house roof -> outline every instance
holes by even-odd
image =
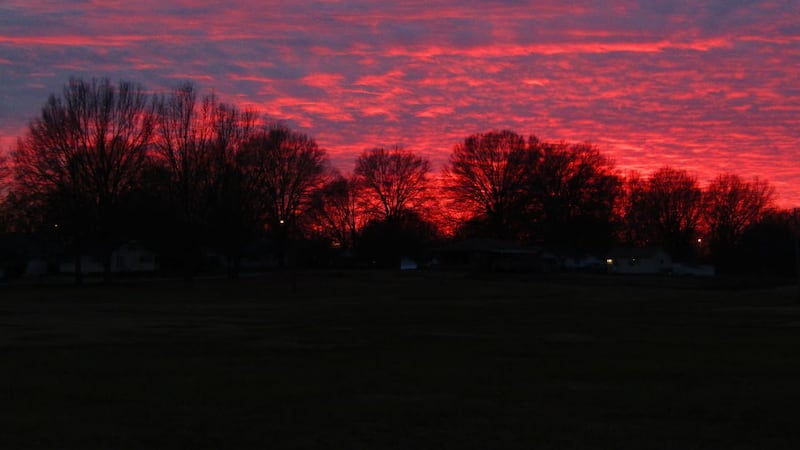
[[[472,238],[453,242],[440,248],[439,251],[446,252],[480,252],[500,254],[541,254],[543,249],[536,247],[522,246],[509,241],[494,239],[482,239]]]
[[[653,258],[659,256],[670,256],[667,252],[658,247],[646,247],[642,248],[619,248],[613,249],[608,253],[609,258]]]

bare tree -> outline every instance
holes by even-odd
[[[89,233],[103,245],[106,277],[110,277],[111,235],[114,229],[115,214],[120,197],[134,186],[144,163],[153,132],[154,122],[152,103],[140,85],[122,81],[114,86],[108,79],[92,80],[71,79],[64,88],[61,96],[51,95],[42,109],[40,116],[31,121],[26,134],[13,153],[16,182],[63,204],[65,210],[65,222],[71,222],[76,242]],[[81,253],[79,244],[76,253]]]
[[[171,179],[169,185],[174,203],[187,223],[199,222],[205,210],[209,205],[208,197],[211,183],[211,149],[215,134],[214,114],[218,104],[213,96],[206,97],[198,106],[196,89],[190,82],[181,85],[168,95],[160,97],[157,102],[158,120],[157,136],[155,149],[161,163],[169,172]]]
[[[336,246],[347,248],[352,248],[358,231],[362,225],[362,209],[355,181],[337,173],[332,175],[330,180],[315,192],[313,199],[313,219],[321,229],[322,235],[328,238]]]
[[[4,195],[0,196],[0,233],[15,232],[30,233],[44,230],[45,224],[48,220],[43,216],[46,210],[40,198],[34,193],[9,189]],[[57,224],[57,219],[49,220],[51,228]]]
[[[449,189],[454,197],[477,215],[485,217],[493,233],[501,237],[510,237],[512,222],[518,221],[520,212],[524,210],[529,200],[529,196],[538,157],[538,140],[532,136],[527,144],[524,137],[508,130],[471,135],[453,149],[446,172],[449,179]]]
[[[14,212],[13,203],[10,199],[12,196],[11,188],[10,169],[8,162],[8,158],[4,155],[0,153],[0,233],[11,231],[13,222],[12,213]]]
[[[179,244],[187,277],[191,276],[197,259],[201,243],[213,241],[225,248],[227,253],[238,253],[239,241],[250,235],[242,229],[252,227],[253,220],[249,217],[250,209],[246,208],[237,163],[237,154],[253,130],[256,116],[252,111],[240,111],[235,106],[222,103],[212,94],[204,96],[200,101],[194,84],[184,83],[167,95],[159,97],[157,101],[158,123],[155,150],[156,160],[168,173],[168,193],[176,215],[178,227],[175,239]]]
[[[702,210],[702,193],[696,179],[683,170],[667,167],[655,171],[646,181],[631,186],[628,194],[633,198],[628,203],[631,209],[627,214],[627,226],[636,228],[634,235],[638,236],[641,244],[664,246],[669,251],[677,257],[689,257],[694,255],[696,248],[695,241]]]
[[[767,275],[797,278],[797,257],[798,233],[796,215],[792,210],[773,208],[764,213],[761,218],[745,230],[734,252],[730,255],[733,262],[725,262],[720,269],[729,273],[737,273],[750,275]],[[719,258],[715,258],[719,266]]]
[[[0,198],[9,189],[10,185],[10,178],[11,172],[9,163],[8,158],[4,155],[0,153]]]
[[[608,159],[592,144],[569,144],[563,143],[540,143],[540,156],[531,188],[533,213],[531,222],[537,224],[542,237],[548,244],[585,251],[603,249],[610,244],[613,233],[614,211],[617,200],[621,193],[622,182]]]
[[[748,228],[760,221],[772,206],[774,195],[774,190],[767,182],[756,178],[751,181],[745,181],[740,176],[732,174],[722,174],[712,180],[705,191],[704,200],[704,216],[710,239],[711,248],[716,260],[723,263],[730,258],[731,254]]]
[[[645,208],[639,206],[644,200],[646,190],[646,179],[639,171],[631,170],[623,176],[622,192],[615,209],[615,214],[620,223],[617,233],[617,240],[624,244],[639,247],[643,247],[649,245],[650,234],[646,224],[651,220],[646,214]]]
[[[254,127],[255,115],[252,111],[240,111],[234,106],[222,103],[213,95],[208,95],[198,102],[196,88],[190,82],[179,86],[171,93],[158,99],[158,123],[156,145],[156,154],[171,176],[170,189],[173,193],[173,200],[182,213],[186,222],[196,225],[207,211],[228,164],[233,162],[236,150],[248,137]]]
[[[11,189],[11,174],[10,165],[8,159],[4,154],[0,153],[0,203],[1,205],[5,198]],[[2,219],[0,216],[0,222]]]
[[[388,149],[380,147],[365,151],[357,158],[354,174],[357,181],[374,205],[373,214],[382,220],[391,220],[397,218],[406,212],[422,206],[427,188],[427,176],[430,171],[430,161],[399,146],[395,146]]]
[[[245,142],[238,157],[238,164],[241,169],[248,190],[255,192],[262,201],[260,208],[264,223],[273,230],[281,229],[292,230],[296,225],[297,218],[309,208],[313,191],[323,184],[328,162],[326,152],[311,138],[304,134],[296,132],[283,125],[271,125],[256,133]]]

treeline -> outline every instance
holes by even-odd
[[[620,172],[596,146],[586,143],[547,142],[510,131],[493,131],[472,135],[455,145],[444,170],[434,174],[429,159],[399,146],[378,146],[360,153],[351,174],[343,174],[331,166],[326,152],[311,137],[217,99],[213,94],[201,96],[192,84],[183,84],[168,94],[150,95],[138,83],[72,79],[59,95],[51,95],[0,169],[0,232],[25,232],[57,239],[71,256],[91,253],[101,257],[109,277],[112,250],[124,242],[138,241],[156,251],[165,264],[190,276],[199,269],[207,250],[226,255],[231,276],[237,275],[241,258],[256,242],[267,243],[285,265],[336,249],[345,249],[366,263],[395,267],[402,255],[420,258],[445,239],[493,238],[540,246],[566,254],[602,254],[615,246],[660,246],[681,261],[713,261],[721,272],[739,273],[756,271],[785,274],[793,272],[793,215],[773,207],[774,189],[765,181],[723,173],[703,188],[686,170],[666,166],[647,176]]]

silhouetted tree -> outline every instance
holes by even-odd
[[[749,182],[734,174],[723,174],[714,179],[707,187],[704,197],[704,216],[710,241],[711,249],[718,267],[724,268],[733,262],[735,249],[746,229],[760,220],[772,205],[775,190],[765,181],[755,179]]]
[[[36,193],[22,189],[9,188],[0,199],[0,233],[34,233],[44,231],[47,227],[55,228],[58,223],[58,216],[52,213],[48,214],[47,208],[53,209],[59,205],[45,204],[44,199]]]
[[[155,152],[169,176],[168,186],[171,199],[178,213],[189,228],[184,233],[193,233],[192,226],[202,222],[209,206],[212,181],[210,177],[212,160],[211,148],[215,138],[215,127],[214,122],[217,103],[213,96],[207,96],[198,106],[196,89],[192,83],[186,83],[181,85],[169,94],[158,99],[158,125]]]
[[[539,154],[538,141],[533,136],[527,144],[524,137],[511,131],[493,131],[471,135],[454,148],[445,171],[449,179],[449,189],[455,200],[463,207],[471,209],[478,218],[487,221],[490,234],[503,238],[510,238],[514,234],[513,230],[523,220],[520,213],[526,210],[530,199],[530,188],[533,184],[533,178]]]
[[[190,276],[197,261],[201,243],[213,235],[218,243],[221,237],[217,233],[223,231],[220,227],[239,236],[241,231],[232,223],[237,221],[239,215],[231,209],[241,208],[241,199],[230,196],[240,196],[239,187],[233,186],[239,182],[236,166],[236,153],[253,129],[255,121],[255,114],[218,101],[214,95],[208,95],[198,101],[196,87],[190,83],[185,83],[157,101],[158,123],[155,151],[157,159],[167,171],[169,196],[178,224],[175,240],[180,243],[179,250],[183,255],[186,274]]]
[[[546,245],[577,251],[596,251],[607,250],[613,237],[614,213],[616,202],[622,191],[622,182],[608,159],[595,147],[589,144],[543,143],[539,145],[541,155],[536,166],[531,188],[533,215],[538,232]]]
[[[238,163],[243,172],[248,188],[256,192],[263,202],[261,212],[265,224],[272,229],[294,229],[297,223],[297,218],[310,207],[312,195],[324,182],[328,163],[326,152],[318,146],[314,139],[304,134],[294,131],[283,125],[271,125],[255,134],[245,142],[238,159]]]
[[[736,258],[735,272],[752,276],[765,277],[796,277],[795,266],[794,241],[797,228],[792,212],[785,210],[769,210],[763,214],[759,220],[751,224],[743,233],[736,252]]]
[[[376,219],[368,222],[363,228],[356,243],[356,248],[359,256],[371,264],[381,268],[398,268],[403,257],[409,257],[421,262],[426,256],[432,242],[438,238],[438,232],[435,226],[413,210],[405,210],[401,213],[384,219]]]
[[[634,229],[626,233],[638,240],[634,243],[640,245],[661,245],[675,257],[684,258],[694,256],[696,234],[702,210],[702,192],[695,178],[689,175],[686,171],[669,167],[665,167],[656,171],[644,181],[639,180],[629,183],[627,204],[629,208],[625,217],[625,226]]]
[[[310,208],[313,193],[324,183],[328,168],[327,153],[309,136],[292,130],[284,125],[270,125],[254,133],[244,144],[237,157],[237,165],[243,184],[242,194],[252,200],[257,221],[279,243],[281,255],[280,260],[281,265],[288,263],[291,256],[290,241],[301,236],[305,230],[300,229],[300,218]]]
[[[625,174],[623,178],[623,191],[617,206],[616,214],[620,224],[617,230],[617,239],[621,244],[639,247],[644,247],[651,244],[651,234],[647,228],[647,223],[651,219],[645,215],[646,208],[637,206],[643,200],[646,189],[646,180],[640,172],[633,170]]]
[[[154,123],[152,103],[141,86],[123,80],[114,86],[108,79],[86,81],[72,78],[64,88],[61,96],[51,95],[42,109],[40,116],[31,121],[26,134],[13,153],[15,175],[18,186],[24,186],[49,202],[57,202],[63,210],[63,223],[69,224],[76,244],[75,252],[79,255],[82,249],[81,240],[89,235],[102,246],[106,278],[110,278],[110,258],[120,196],[136,185],[152,135]],[[80,281],[80,270],[76,267],[77,281]]]
[[[7,159],[4,155],[0,154],[0,233],[6,232],[10,231],[11,225],[10,226],[11,221],[8,197],[11,191],[10,170]]]
[[[361,227],[362,217],[362,210],[355,181],[338,174],[333,174],[328,182],[314,193],[312,204],[312,215],[311,220],[315,222],[319,228],[322,235],[336,246],[347,248],[353,247],[357,233]]]
[[[260,215],[262,202],[257,191],[246,174],[247,148],[251,139],[258,134],[254,129],[255,115],[252,111],[241,111],[234,106],[220,103],[215,109],[214,118],[214,136],[209,154],[211,159],[208,176],[212,182],[210,186],[211,195],[210,240],[212,245],[227,256],[228,268],[228,275],[233,278],[238,276],[243,247],[257,236],[263,229],[263,222]]]
[[[380,147],[365,151],[357,159],[354,173],[355,179],[362,190],[362,194],[373,206],[372,211],[373,217],[386,220],[392,219],[422,206],[424,202],[428,183],[427,176],[430,171],[430,163],[427,159],[399,146],[388,149]]]
[[[4,196],[6,192],[10,189],[11,185],[11,170],[10,165],[8,159],[4,154],[0,154],[0,200]]]
[[[183,253],[177,253],[182,233],[187,232],[183,223],[178,221],[178,216],[170,191],[170,175],[167,168],[154,158],[149,158],[143,167],[136,187],[120,198],[121,216],[126,219],[119,224],[118,232],[122,242],[135,241],[146,248],[155,252],[158,256],[160,269],[169,271],[183,268]]]

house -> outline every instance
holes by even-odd
[[[80,255],[80,272],[84,274],[99,274],[104,272],[104,268],[101,260],[93,256],[85,255]],[[76,272],[76,264],[75,257],[70,257],[69,259],[64,261],[59,264],[59,273],[66,274],[72,274]]]
[[[592,272],[597,273],[606,271],[606,263],[601,259],[592,255],[584,255],[580,256],[569,256],[562,259],[562,264],[564,270],[576,272]]]
[[[714,277],[716,273],[714,265],[702,264],[673,263],[672,273],[675,275],[702,277]]]
[[[406,271],[407,270],[416,270],[418,269],[418,265],[416,261],[412,258],[410,257],[402,257],[400,263],[400,270]]]
[[[612,250],[608,255],[606,262],[609,273],[624,274],[656,274],[671,273],[673,265],[671,256],[666,252],[659,248],[652,247],[650,248],[621,248]]]
[[[41,277],[46,275],[49,273],[48,262],[41,258],[32,258],[27,261],[25,268],[24,276],[29,277]]]
[[[434,251],[434,257],[438,262],[440,267],[495,272],[542,272],[554,270],[558,265],[557,258],[551,253],[537,247],[523,246],[507,241],[492,239],[468,239],[460,241],[455,241]]]
[[[156,257],[153,252],[135,243],[128,243],[117,248],[112,254],[112,271],[116,273],[149,272],[154,272],[156,269]]]
[[[155,254],[151,251],[134,242],[119,247],[112,252],[111,259],[111,273],[139,273],[154,272],[157,267]],[[90,255],[81,255],[81,272],[87,274],[96,274],[104,272],[104,267],[101,259]],[[59,273],[75,273],[75,257],[63,262],[59,266]]]
[[[48,261],[52,261],[56,248],[52,242],[30,235],[19,233],[0,234],[0,270],[1,274],[0,278],[37,277],[47,275],[49,271]]]

